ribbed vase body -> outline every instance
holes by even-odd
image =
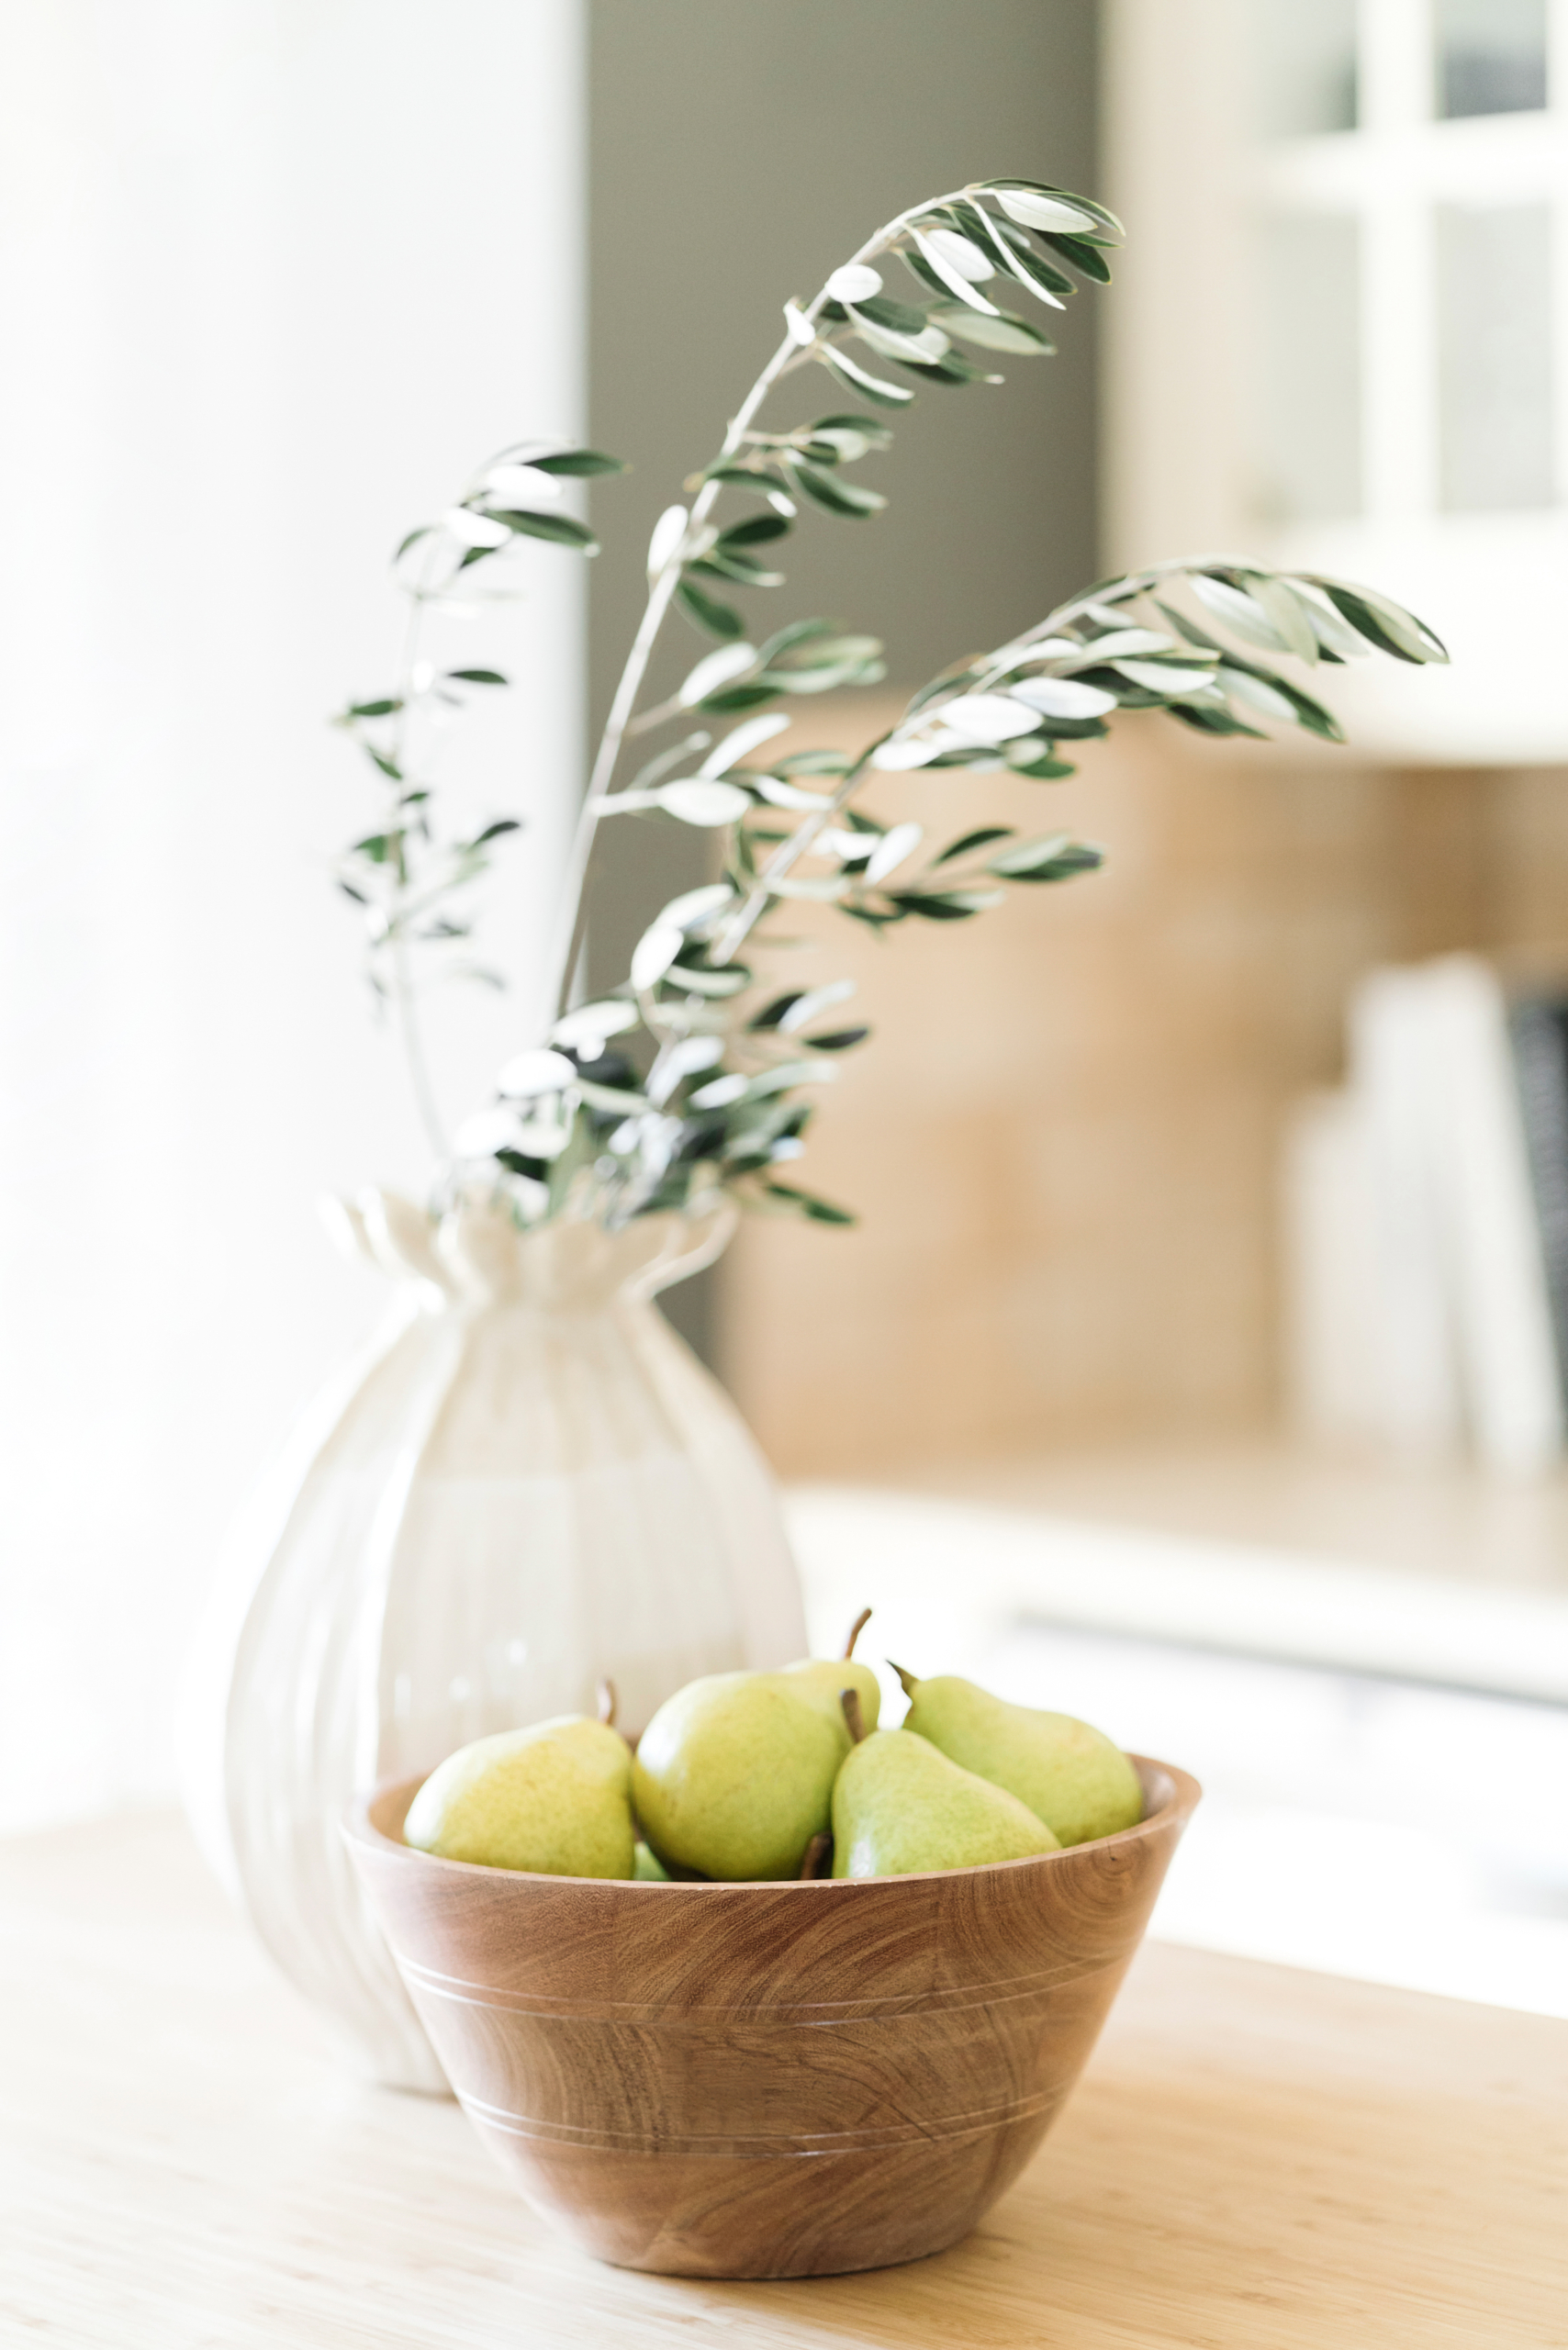
[[[461,1207],[435,1231],[402,1203],[380,1198],[365,1217],[375,1259],[400,1278],[395,1315],[370,1350],[317,1404],[231,1540],[214,1607],[191,1667],[185,1751],[187,1804],[206,1848],[281,1966],[383,2081],[439,2091],[445,2081],[351,1871],[337,1823],[350,1796],[384,1780],[426,1770],[466,1740],[559,1713],[593,1710],[599,1677],[614,1681],[622,1725],[634,1733],[674,1689],[702,1673],[780,1663],[806,1651],[799,1588],[767,1466],[732,1404],[652,1304],[655,1292],[720,1252],[730,1215],[644,1217],[614,1234],[591,1222],[558,1222],[525,1234],[487,1207]]]

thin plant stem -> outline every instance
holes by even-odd
[[[843,810],[864,778],[867,765],[876,749],[890,737],[885,733],[866,748],[822,809],[810,813],[791,835],[777,848],[742,905],[722,930],[709,955],[712,965],[728,965],[766,909],[774,887],[812,847],[822,832]]]
[[[416,993],[407,966],[407,946],[400,937],[395,941],[392,951],[393,990],[400,1042],[420,1118],[427,1138],[438,1160],[444,1161],[448,1155],[448,1146],[429,1071],[418,1014]]]
[[[409,881],[404,839],[406,811],[399,803],[398,813],[398,847],[392,910],[391,971],[398,1029],[406,1067],[421,1126],[438,1161],[445,1161],[450,1150],[425,1053],[415,988],[400,923]],[[418,655],[425,615],[430,558],[428,548],[423,557],[420,581],[409,593],[409,609],[399,665],[393,761],[400,778],[393,785],[400,803],[409,786],[408,759],[411,733],[409,717]]]
[[[716,966],[729,963],[766,910],[774,882],[784,878],[808,852],[825,827],[842,811],[862,782],[870,758],[895,729],[880,736],[864,750],[823,809],[812,812],[766,864],[750,893],[722,932],[709,957]],[[981,690],[1016,666],[1018,650],[1046,640],[1100,599],[1092,589],[1056,608],[1051,613],[1003,651],[1014,658],[993,660],[973,690]],[[1190,567],[1190,559],[1163,563],[1114,585],[1117,601],[1129,603],[1168,576]]]
[[[677,588],[689,551],[724,485],[710,478],[695,498],[680,538],[652,585],[649,599],[614,695],[580,809],[563,878],[560,916],[547,969],[549,1001],[564,1013],[586,933],[588,881],[600,819],[611,796],[610,785],[656,638]],[[782,375],[808,358],[815,347],[787,335],[756,382],[728,428],[715,464],[735,453],[760,408]],[[879,254],[924,213],[968,197],[968,187],[913,206],[877,231],[840,267],[865,263]],[[813,324],[829,297],[825,283],[803,313]]]
[[[678,553],[655,581],[618,687],[579,811],[562,878],[560,910],[546,970],[543,1001],[553,1005],[554,1018],[565,1013],[586,937],[588,879],[603,800],[654,644],[679,576]]]

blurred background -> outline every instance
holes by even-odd
[[[316,1196],[424,1175],[391,1041],[373,1022],[330,864],[372,805],[330,711],[386,684],[398,621],[385,559],[492,448],[533,431],[586,437],[636,468],[592,498],[604,554],[589,572],[540,546],[521,615],[476,622],[469,659],[501,658],[526,688],[465,733],[456,789],[476,812],[526,817],[485,918],[509,994],[451,993],[434,1043],[449,1112],[475,1107],[527,1026],[531,970],[588,739],[635,621],[646,536],[774,343],[778,312],[901,206],[968,178],[1011,173],[1092,193],[1129,225],[1114,289],[1060,319],[1060,355],[957,401],[927,393],[874,476],[892,503],[875,525],[802,531],[782,618],[821,609],[887,640],[888,688],[813,713],[817,742],[855,742],[939,666],[1026,625],[1092,577],[1162,555],[1223,550],[1364,578],[1408,602],[1450,643],[1451,670],[1330,677],[1353,746],[1211,744],[1134,717],[1060,785],[971,778],[963,812],[1102,841],[1108,870],[964,925],[832,945],[876,1034],[817,1119],[809,1180],[862,1216],[849,1233],[764,1221],[667,1308],[728,1382],[779,1472],[822,1640],[869,1600],[896,1654],[1086,1716],[1203,1775],[1211,1796],[1160,1914],[1165,1932],[1257,1954],[1568,2013],[1568,1539],[1561,1341],[1568,1324],[1568,706],[1560,686],[1568,580],[1568,4],[1550,0],[14,0],[0,31],[5,310],[4,870],[0,1823],[15,1830],[170,1796],[174,1680],[230,1514],[310,1392],[375,1323],[385,1299],[319,1236]],[[646,826],[617,841],[588,947],[595,984],[617,979],[651,905],[704,877],[700,844]],[[878,805],[923,814],[954,782],[890,778]],[[1439,1016],[1462,979],[1478,1011],[1463,1035]]]

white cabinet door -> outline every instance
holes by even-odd
[[[1131,240],[1110,322],[1112,561],[1212,545],[1368,580],[1408,602],[1445,637],[1455,657],[1449,673],[1350,675],[1335,697],[1359,744],[1393,758],[1498,764],[1568,757],[1568,0],[1111,0],[1108,70],[1109,198],[1126,217]]]

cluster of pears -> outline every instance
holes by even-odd
[[[688,1684],[658,1709],[633,1751],[613,1726],[613,1692],[602,1688],[599,1720],[569,1716],[476,1741],[449,1757],[419,1790],[404,1824],[406,1842],[445,1858],[536,1873],[588,1877],[771,1881],[824,1874],[829,1852],[834,1877],[885,1876],[992,1863],[1054,1850],[1126,1829],[1142,1818],[1142,1787],[1131,1761],[1105,1736],[1073,1717],[1008,1704],[957,1675],[922,1680],[895,1665],[912,1705],[902,1729],[879,1730],[878,1678],[852,1652],[869,1609],[854,1627],[842,1661],[805,1660],[778,1671],[711,1674]]]

